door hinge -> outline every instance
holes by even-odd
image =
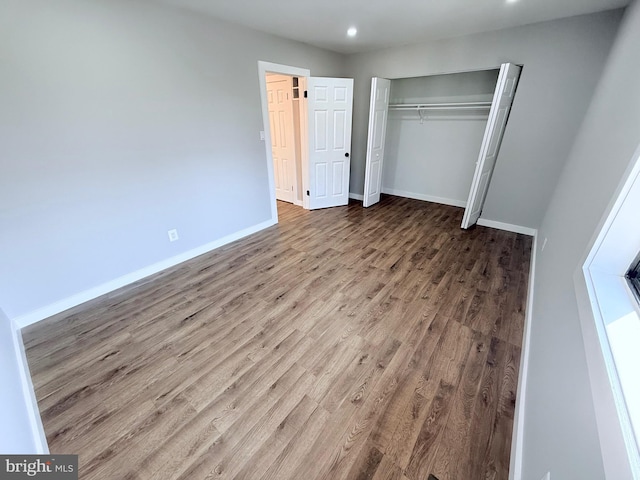
[[[307,197],[308,196],[310,196],[310,192],[308,189],[306,192]]]
[[[304,98],[308,98],[308,92],[306,89],[304,92]]]

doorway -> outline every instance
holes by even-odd
[[[269,115],[269,125],[273,163],[276,199],[296,205],[302,206],[302,178],[300,112],[300,78],[282,74],[266,73],[267,98]]]
[[[264,132],[261,132],[261,139],[265,142],[271,209],[271,221],[278,223],[276,187],[276,169],[280,176],[278,185],[293,189],[293,201],[301,202],[304,209],[316,209],[348,205],[349,195],[350,155],[353,106],[353,78],[311,77],[309,70],[266,62],[258,61],[258,68]],[[283,162],[275,163],[272,137],[276,132],[276,128],[271,128],[267,82],[268,78],[276,81],[281,80],[283,76],[290,78],[293,90],[294,79],[297,78],[298,102],[298,121],[295,121],[296,108],[293,108],[294,139],[296,124],[299,129],[298,156],[297,169],[294,162],[290,171],[280,167]],[[278,77],[267,77],[274,74]],[[286,186],[292,181],[291,187]]]
[[[372,81],[363,206],[367,207],[380,201],[380,192],[465,207],[461,228],[466,229],[477,223],[480,218],[513,101],[522,67],[506,62],[497,69],[472,71],[392,80],[374,77]],[[394,141],[385,146],[388,129],[395,134]],[[388,168],[384,166],[385,156],[395,151]],[[474,138],[482,141],[479,154],[475,153]],[[387,126],[391,124],[390,110],[396,114],[392,130]],[[388,185],[383,186],[383,173],[386,169]],[[465,201],[464,192],[469,192]],[[425,121],[428,129],[423,130]],[[470,162],[475,157],[475,165]]]
[[[294,77],[298,79],[298,92],[303,92],[306,85],[306,80],[310,75],[310,70],[291,66],[262,61],[258,61],[258,69],[263,120],[263,124],[265,131],[261,133],[261,137],[265,142],[265,147],[267,158],[267,165],[269,184],[272,222],[277,223],[278,219],[276,188],[276,174],[274,166],[272,134],[267,87],[267,75],[274,75],[284,76],[291,78],[292,86]],[[297,186],[302,207],[308,208],[308,197],[302,193],[308,189],[307,181],[308,175],[306,159],[307,136],[306,107],[304,102],[298,101],[297,127],[299,131],[299,139],[297,153],[298,167],[295,173],[294,190]],[[295,130],[296,120],[295,108],[293,122]]]

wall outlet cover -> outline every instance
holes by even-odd
[[[179,238],[178,234],[177,229],[171,229],[173,230],[169,230],[168,233],[169,241],[172,242],[177,241]]]

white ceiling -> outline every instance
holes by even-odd
[[[257,0],[152,0],[204,13],[238,24],[342,53],[352,53],[417,42],[459,36],[617,8],[628,4],[630,0],[519,0],[511,4],[504,0]],[[346,32],[349,26],[357,26],[358,34],[356,38],[348,38]]]

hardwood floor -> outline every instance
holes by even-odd
[[[482,227],[461,231],[462,209],[395,197],[385,197],[381,203],[366,210],[359,204],[311,212],[279,202],[280,224],[23,330],[23,337],[51,453],[79,453],[81,479],[327,479],[426,480],[431,473],[441,480],[507,479],[532,238]]]

